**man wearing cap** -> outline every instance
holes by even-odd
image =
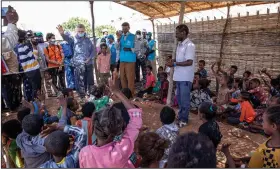
[[[152,33],[150,32],[148,32],[146,37],[147,37],[148,42],[149,50],[147,54],[148,60],[148,64],[152,66],[154,75],[158,74],[157,73],[156,62],[155,58],[156,54],[155,50],[156,48],[155,49],[156,45],[156,41],[152,39]]]
[[[134,87],[135,79],[135,69],[136,55],[134,52],[136,37],[135,35],[129,32],[130,27],[129,23],[125,22],[122,25],[123,34],[122,35],[120,39],[118,39],[117,48],[121,49],[120,50],[120,70],[121,82],[122,88],[126,88],[128,87],[131,91],[134,96],[135,86]]]
[[[142,38],[140,29],[139,31],[136,31],[136,37],[135,48],[134,50],[136,54],[136,66],[135,70],[136,78],[136,82],[139,82],[140,80],[140,68],[142,69],[142,73],[143,79],[144,84],[145,84],[146,76],[146,55],[145,55],[147,50],[149,49],[147,40]]]
[[[117,60],[117,53],[115,44],[114,40],[114,36],[110,34],[109,36],[108,34],[108,44],[107,44],[110,50],[111,58],[110,69],[113,74],[114,68],[116,68]]]

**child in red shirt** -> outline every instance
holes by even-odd
[[[251,93],[259,99],[262,105],[265,105],[267,103],[268,99],[268,93],[263,89],[265,88],[261,87],[261,83],[259,79],[255,78],[251,80],[250,81],[250,88],[252,89],[247,92]]]
[[[146,80],[145,89],[141,91],[136,95],[139,97],[143,97],[143,96],[145,93],[150,94],[152,94],[153,88],[155,87],[156,81],[155,77],[152,72],[152,68],[149,64],[146,68],[147,75],[146,76]]]
[[[162,103],[165,104],[166,104],[167,97],[168,93],[169,85],[169,81],[167,79],[167,73],[164,72],[160,74],[161,87],[160,90],[160,98]]]
[[[247,123],[248,124],[253,122],[256,116],[256,113],[251,104],[249,101],[250,99],[250,93],[248,92],[241,92],[241,94],[238,100],[236,99],[231,99],[232,102],[236,102],[236,101],[240,102],[241,108],[241,113],[238,113],[230,114],[228,118],[228,123],[233,124]]]

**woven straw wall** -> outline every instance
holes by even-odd
[[[259,69],[265,67],[271,71],[274,76],[280,74],[280,13],[275,13],[273,14],[268,14],[242,17],[230,18],[226,32],[223,53],[223,64],[225,65],[225,69],[232,65],[238,65],[238,75],[241,76],[246,69],[257,75]],[[204,59],[206,62],[206,69],[210,72],[211,64],[217,60],[220,56],[220,51],[222,34],[226,19],[215,20],[193,21],[186,23],[190,30],[189,38],[193,41],[196,46],[196,54],[197,60]],[[174,35],[176,24],[171,24],[167,25],[157,25],[158,48],[159,60],[159,65],[164,65],[167,56],[172,54],[172,50],[174,45]]]

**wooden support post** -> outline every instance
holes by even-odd
[[[169,86],[167,100],[167,105],[171,106],[171,101],[173,89],[173,79],[174,69],[172,68],[170,72]],[[183,23],[183,21],[185,10],[185,3],[186,3],[185,1],[181,1],[180,13],[179,20],[178,25],[179,23],[179,25]],[[178,42],[177,41],[175,37],[174,43],[172,57],[172,59],[175,59],[176,57],[176,50]]]
[[[94,11],[93,4],[94,6],[94,1],[89,1],[90,5],[91,12],[92,26],[92,33],[94,45],[93,46],[95,53],[96,51],[95,55],[97,55],[96,44],[95,28],[95,22]],[[94,61],[94,68],[97,84],[101,83],[99,81],[99,74],[97,70],[96,58],[98,57],[93,57],[95,58]]]
[[[155,39],[155,28],[154,19],[151,19],[153,30],[153,39]]]
[[[226,32],[229,20],[230,20],[230,7],[228,4],[227,9],[227,16],[223,31],[221,42],[220,53],[219,59],[220,57],[220,62],[222,62],[223,54],[224,42],[226,34]],[[218,94],[219,87],[218,83],[218,79],[216,79],[216,91]],[[220,66],[219,64],[218,66]]]
[[[269,16],[270,12],[270,9],[268,7],[267,9],[267,13]]]

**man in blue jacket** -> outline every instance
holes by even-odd
[[[68,42],[73,48],[74,54],[72,59],[71,64],[74,68],[75,83],[75,87],[77,91],[82,99],[82,101],[85,97],[86,92],[90,92],[93,85],[94,85],[93,68],[93,63],[94,53],[93,45],[90,39],[86,36],[85,27],[83,24],[78,24],[76,28],[76,33],[75,37],[71,37],[71,36],[65,34],[63,28],[60,24],[57,28],[63,39],[64,40]]]
[[[122,35],[118,40],[116,45],[117,47],[120,51],[120,70],[121,82],[122,88],[129,88],[134,96],[135,93],[134,92],[135,85],[134,87],[135,75],[135,69],[136,55],[134,52],[135,43],[136,39],[135,35],[129,32],[130,27],[129,23],[125,22],[122,25],[123,34]]]

